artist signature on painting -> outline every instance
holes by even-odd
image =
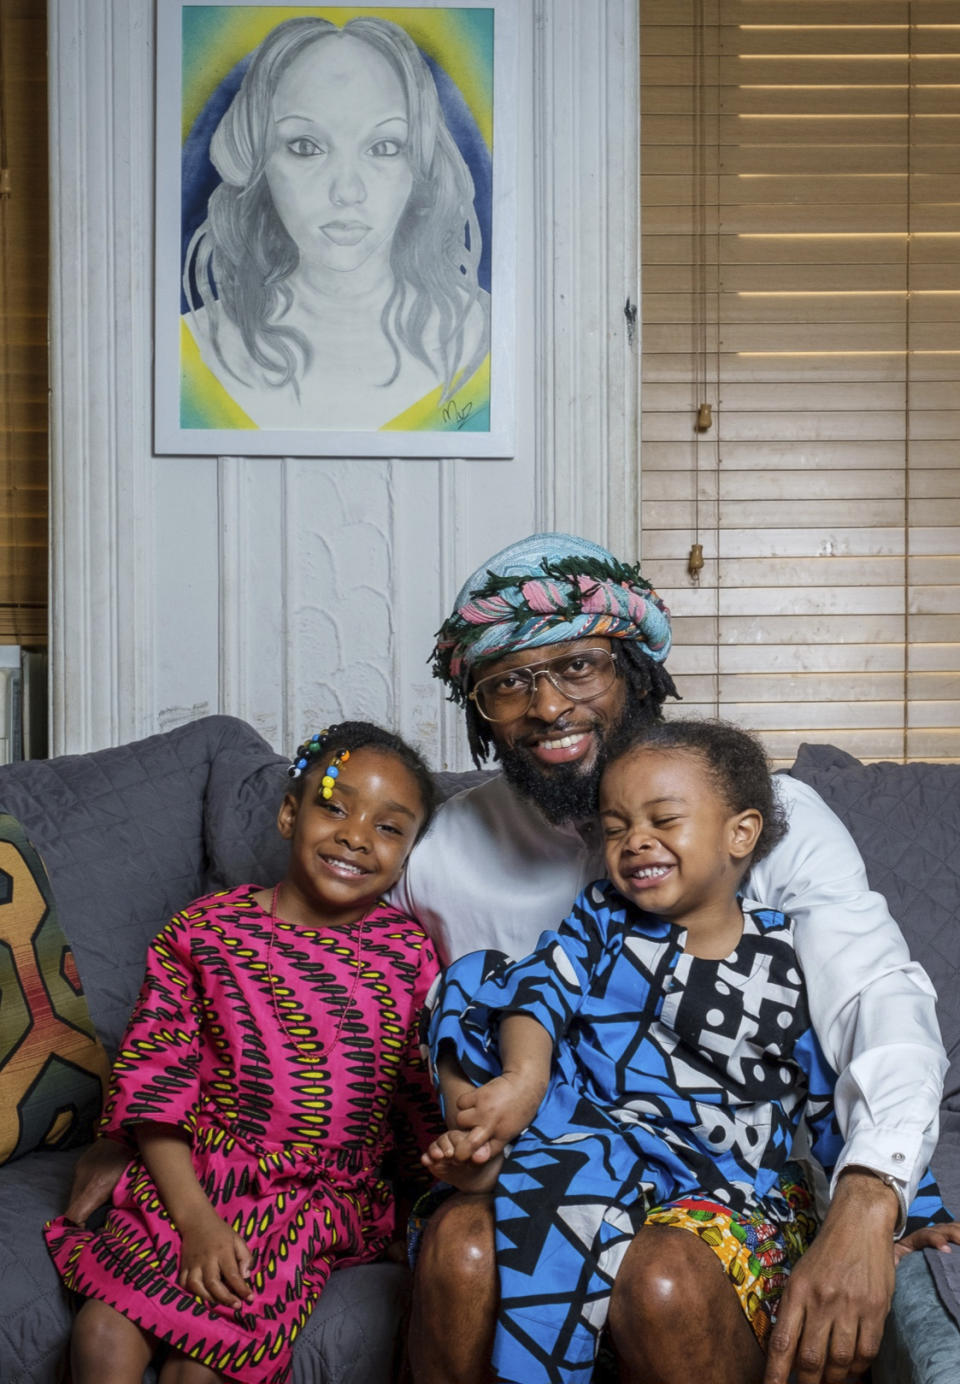
[[[446,424],[452,423],[458,430],[464,427],[472,414],[473,406],[472,401],[468,401],[462,406],[458,404],[456,400],[452,398],[443,408],[441,412],[442,421]]]

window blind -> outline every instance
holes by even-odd
[[[960,760],[960,7],[952,0],[645,0],[641,6],[642,386],[641,470],[644,568],[674,611],[676,644],[671,663],[688,712],[726,716],[758,730],[776,762],[791,762],[801,740],[837,743],[863,758]],[[702,546],[704,568],[691,578],[687,556],[695,542]],[[697,431],[697,410],[711,404],[710,427]]]
[[[47,496],[48,492],[47,365],[48,244],[46,39],[44,6],[31,0],[4,0],[0,10],[0,296],[0,641],[37,645],[45,642],[47,627]]]

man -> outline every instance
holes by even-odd
[[[670,646],[669,614],[638,573],[594,544],[564,534],[540,534],[499,552],[467,581],[438,637],[434,668],[466,710],[471,748],[478,766],[494,752],[503,774],[445,804],[431,833],[411,858],[398,901],[421,919],[447,959],[487,946],[518,956],[530,951],[541,929],[556,925],[584,885],[603,871],[592,819],[607,746],[626,726],[656,720],[674,685],[662,665]],[[833,1384],[865,1370],[878,1348],[894,1282],[892,1242],[935,1144],[944,1060],[930,982],[910,957],[881,897],[869,891],[859,854],[842,825],[810,789],[786,777],[777,783],[791,820],[787,838],[752,872],[749,894],[794,916],[814,1024],[827,1058],[839,1073],[835,1106],[846,1143],[831,1184],[831,1202],[821,1231],[792,1274],[770,1343],[765,1381],[785,1384],[792,1368],[800,1384]],[[634,1239],[617,1276],[608,1322],[622,1380],[664,1384],[700,1378],[718,1384],[742,1380],[756,1344],[718,1261],[697,1236],[675,1229],[648,1226]],[[456,1195],[430,1219],[418,1266],[410,1350],[417,1384],[479,1384],[487,1379],[497,1293],[490,1199]]]

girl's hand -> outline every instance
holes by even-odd
[[[503,1156],[481,1149],[474,1152],[468,1145],[469,1136],[460,1130],[451,1130],[443,1134],[431,1143],[421,1158],[422,1164],[435,1178],[449,1183],[462,1192],[490,1192],[495,1185],[503,1162]]]
[[[456,1102],[458,1129],[470,1131],[465,1143],[457,1147],[457,1157],[461,1162],[471,1157],[478,1163],[503,1150],[504,1145],[526,1128],[537,1113],[545,1092],[546,1081],[505,1070],[502,1075],[459,1096]]]
[[[212,1208],[192,1218],[181,1233],[182,1243],[178,1281],[180,1287],[207,1302],[235,1308],[250,1300],[253,1294],[248,1281],[254,1259],[244,1240],[227,1226]]]
[[[894,1261],[898,1264],[902,1258],[913,1251],[927,1247],[934,1248],[949,1253],[953,1244],[960,1244],[960,1223],[956,1222],[936,1224],[919,1229],[905,1236],[894,1244]]]

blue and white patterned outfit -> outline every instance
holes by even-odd
[[[533,1123],[519,1135],[502,1169],[495,1193],[500,1306],[493,1360],[496,1377],[525,1383],[589,1379],[615,1276],[649,1209],[694,1195],[746,1215],[758,1210],[773,1224],[787,1224],[793,1216],[779,1184],[801,1116],[806,1114],[814,1157],[829,1170],[842,1148],[831,1099],[835,1080],[812,1029],[790,921],[780,912],[745,903],[743,934],[735,950],[722,960],[706,960],[684,952],[685,930],[639,909],[602,879],[585,890],[557,931],[543,932],[535,952],[516,963],[490,952],[471,953],[449,967],[429,1025],[432,1056],[450,1043],[469,1079],[480,1085],[498,1073],[497,1031],[501,1016],[519,1011],[538,1020],[554,1038],[555,1054],[549,1089]],[[911,1211],[921,1222],[948,1218],[932,1180],[926,1180]]]

